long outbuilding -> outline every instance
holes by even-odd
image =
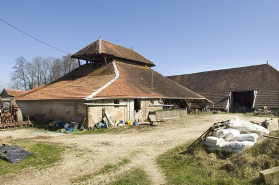
[[[192,90],[213,101],[213,104],[207,104],[208,108],[233,112],[245,112],[253,110],[266,108],[271,109],[279,109],[279,71],[267,63],[268,64],[257,65],[235,68],[202,72],[190,74],[168,76],[168,78]]]

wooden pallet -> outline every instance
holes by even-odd
[[[223,122],[219,122],[215,123],[207,130],[196,140],[187,148],[187,150],[197,145],[206,139],[206,137],[210,135],[214,132],[220,129],[221,128],[225,127],[225,123],[228,121],[221,121]]]

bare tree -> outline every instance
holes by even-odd
[[[26,71],[25,66],[27,62],[25,58],[21,56],[19,57],[15,60],[16,62],[15,66],[11,67],[15,70],[14,71],[12,74],[12,81],[16,81],[17,86],[19,86],[25,90],[26,91],[28,87],[27,88],[26,75]]]
[[[50,75],[51,77],[51,81],[55,81],[56,80],[62,76],[63,76],[63,74],[62,65],[63,67],[62,62],[60,59],[56,58],[54,59],[53,60],[51,67],[51,71]]]
[[[42,82],[44,85],[49,83],[52,81],[48,78],[50,71],[50,65],[51,59],[49,56],[48,58],[44,58],[42,61],[42,71],[41,73],[43,82],[42,80]]]
[[[11,85],[10,84],[6,82],[6,83],[2,81],[0,81],[0,93],[4,88],[8,89],[6,88],[10,88]]]
[[[78,61],[77,63],[76,59],[72,59],[70,54],[66,54],[68,55],[62,57],[62,61],[63,67],[62,65],[63,75],[65,75],[65,74],[70,72],[74,69],[78,67]]]
[[[11,89],[20,90],[22,89],[22,86],[20,80],[16,80],[18,79],[14,80],[13,79],[12,83],[10,87]]]
[[[26,65],[26,70],[27,74],[26,76],[26,80],[28,84],[28,88],[31,89],[35,88],[36,86],[37,88],[36,83],[37,83],[36,76],[36,70],[34,65],[32,64],[34,63],[27,62]]]
[[[43,58],[38,56],[33,58],[31,62],[26,61],[25,57],[19,57],[16,59],[16,63],[13,69],[16,70],[12,73],[13,89],[22,89],[27,90],[32,89],[51,82],[54,81],[78,67],[78,62],[74,59],[72,59],[70,54],[67,55],[62,57],[62,59],[49,57],[47,58]]]
[[[42,72],[43,74],[42,67],[42,63],[43,59],[40,57],[35,57],[34,59],[33,57],[33,62],[34,63],[30,64],[34,66],[32,67],[34,70],[36,81],[36,87],[38,87],[42,85],[42,75],[43,77]]]

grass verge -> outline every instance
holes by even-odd
[[[121,161],[116,164],[112,165],[113,164],[106,165],[101,169],[99,171],[93,172],[95,173],[85,175],[71,180],[71,183],[75,183],[79,184],[87,181],[93,178],[98,175],[105,174],[107,173],[115,170],[121,166],[127,164],[131,162],[130,159],[125,158],[124,157]]]
[[[173,149],[162,155],[157,158],[157,162],[164,170],[168,184],[198,184],[196,185],[209,184],[215,185],[222,184],[263,184],[263,183],[259,178],[259,171],[274,167],[279,165],[279,141],[272,139],[265,139],[264,141],[255,144],[255,146],[242,152],[241,154],[231,154],[218,151],[211,153],[206,152],[201,145],[193,150],[184,153],[185,150],[190,143]],[[279,135],[277,131],[276,135]]]
[[[32,142],[24,140],[25,141],[13,140],[10,137],[5,143],[5,144],[10,145],[17,145],[23,148],[27,151],[34,152],[22,161],[18,163],[13,164],[5,160],[0,158],[0,175],[2,175],[10,173],[15,173],[20,171],[25,168],[32,167],[37,169],[41,169],[49,167],[55,163],[61,160],[62,156],[62,153],[65,151],[66,147],[63,147],[56,144],[37,143]]]
[[[147,174],[142,169],[138,168],[138,169],[133,170],[129,172],[129,173],[115,181],[110,184],[113,185],[136,185],[134,184],[143,185],[149,185],[151,184],[150,181],[147,180]]]
[[[250,117],[260,117],[271,118],[275,118],[277,117],[273,114],[256,114],[253,112],[248,112],[242,115],[244,115]]]

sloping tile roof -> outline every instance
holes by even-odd
[[[259,90],[257,93],[257,94],[254,107],[257,108],[264,108],[262,107],[267,106],[269,108],[278,108],[279,106],[279,90]]]
[[[156,66],[152,62],[141,55],[132,49],[126,48],[109,42],[102,39],[101,40],[101,54],[98,52],[99,48],[99,40],[98,40],[87,46],[73,55],[72,54],[72,58],[75,58],[84,60],[93,61],[98,57],[105,55],[113,56],[117,59],[123,59],[135,61],[149,66]]]
[[[244,67],[228,69],[202,72],[198,73],[181,75],[172,76],[168,76],[168,78],[196,92],[213,101],[215,106],[217,106],[218,102],[224,102],[218,105],[224,109],[226,108],[226,102],[221,100],[226,100],[229,92],[234,91],[248,91],[259,90],[259,98],[257,102],[265,100],[266,103],[260,103],[270,107],[277,103],[278,105],[278,98],[274,100],[274,94],[272,99],[267,100],[269,96],[267,92],[270,92],[270,90],[277,91],[279,90],[279,72],[274,68],[268,64],[262,64],[264,65],[259,65]],[[217,98],[212,98],[215,96]]]
[[[4,89],[1,93],[0,97],[1,96],[2,97],[7,96],[11,96],[16,97],[23,94],[27,93],[27,91],[23,91],[10,89]]]
[[[172,81],[153,70],[148,67],[139,66],[116,61],[116,65],[119,72],[119,78],[92,98],[131,98],[150,97],[184,99],[205,99],[204,97]],[[115,72],[112,63],[98,68],[90,69],[90,64],[84,65],[54,82],[29,91],[28,93],[18,97],[17,100],[44,100],[67,99],[84,99],[99,89],[112,80],[115,76]],[[152,75],[153,77],[153,84],[152,81]]]
[[[17,96],[17,100],[38,100],[71,99],[83,99],[88,96],[92,93],[100,88],[104,85],[109,81],[114,78],[115,74],[112,64],[108,64],[107,66],[103,66],[97,69],[95,68],[91,68],[89,63],[80,67],[76,69],[54,82],[31,90],[28,93],[18,97]]]
[[[155,97],[166,98],[189,99],[205,99],[204,97],[176,83],[168,79],[157,72],[147,67],[140,66],[118,62],[115,63],[119,72],[119,77],[116,81],[92,98],[113,97],[117,98],[122,97],[132,98],[135,97]]]

